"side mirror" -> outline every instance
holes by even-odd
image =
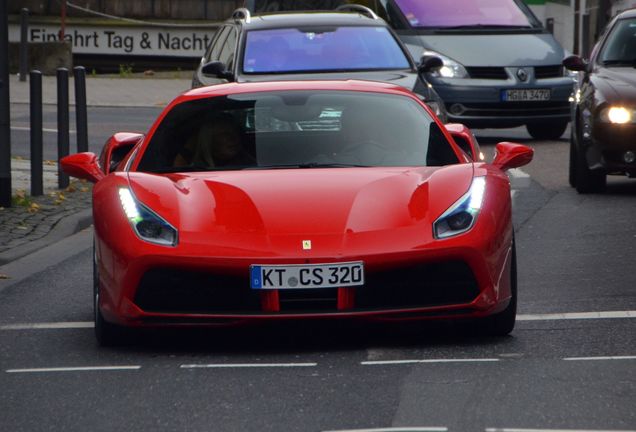
[[[115,170],[117,166],[133,148],[138,143],[144,138],[143,134],[131,132],[119,132],[110,137],[105,144],[99,161],[104,173],[106,175]]]
[[[443,62],[440,57],[428,55],[421,56],[420,62],[418,66],[418,72],[422,73],[426,73],[434,69],[440,68],[443,66]]]
[[[483,161],[484,157],[479,145],[474,135],[470,129],[464,125],[459,123],[447,123],[445,126],[457,145],[475,162]]]
[[[229,71],[224,63],[219,61],[213,61],[203,65],[201,70],[204,76],[226,79],[233,82],[233,75],[231,71]]]
[[[492,163],[495,166],[504,171],[509,169],[516,168],[526,165],[532,161],[534,150],[527,146],[520,144],[509,142],[499,142],[495,148],[496,150],[495,157]]]
[[[71,176],[87,180],[94,184],[106,176],[101,169],[96,155],[91,152],[83,152],[64,157],[60,160],[62,171]]]
[[[575,55],[572,55],[565,58],[562,62],[563,66],[567,69],[573,71],[585,71],[588,65],[587,62],[580,57]]]

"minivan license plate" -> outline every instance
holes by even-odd
[[[252,289],[296,289],[342,287],[360,286],[364,284],[364,266],[362,261],[356,262],[321,264],[281,265],[250,265],[250,284]]]
[[[548,101],[551,97],[551,93],[550,89],[517,89],[513,90],[506,90],[502,91],[502,100],[507,102],[528,101]]]

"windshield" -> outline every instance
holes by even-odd
[[[395,0],[395,2],[412,27],[427,28],[480,27],[501,27],[505,28],[532,27],[535,21],[532,16],[528,14],[513,0]]]
[[[439,166],[458,162],[458,158],[440,129],[430,116],[416,101],[404,96],[350,92],[323,91],[288,91],[233,95],[188,101],[174,107],[164,118],[152,137],[141,159],[139,170],[150,172],[173,172],[247,169],[396,166]]]
[[[609,35],[599,54],[599,58],[602,63],[608,65],[614,65],[618,66],[625,65],[629,66],[636,65],[636,19],[623,19],[616,24]]]
[[[270,74],[277,73],[374,70],[395,69],[410,69],[409,61],[393,36],[386,27],[316,27],[314,28],[289,28],[251,31],[247,33],[243,61],[243,72],[249,74],[266,73]]]

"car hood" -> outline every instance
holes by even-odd
[[[435,51],[451,58],[466,66],[494,66],[507,67],[553,65],[560,64],[564,56],[564,52],[562,48],[550,34],[534,33],[530,34],[499,34],[441,35],[437,34],[417,36],[414,41],[423,48]],[[419,58],[420,53],[415,58]]]
[[[157,175],[130,172],[129,179],[134,195],[143,203],[179,229],[180,244],[195,243],[230,248],[243,247],[247,250],[289,255],[297,251],[300,240],[315,239],[318,246],[315,252],[332,256],[342,251],[347,241],[362,236],[372,237],[389,248],[393,245],[398,249],[424,243],[432,238],[431,223],[468,190],[472,180],[473,168],[472,164],[460,164],[446,167],[297,169],[235,171]]]
[[[627,101],[633,104],[636,103],[636,69],[629,67],[614,67],[610,68],[600,67],[592,77],[594,85],[603,95],[604,99],[608,102],[612,102]]]

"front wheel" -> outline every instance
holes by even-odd
[[[97,267],[95,251],[93,253],[93,304],[94,312],[94,330],[97,341],[100,346],[112,346],[122,342],[124,336],[124,332],[123,328],[107,321],[103,317],[99,305],[100,292],[99,283],[99,275]]]
[[[570,137],[569,160],[569,174],[568,179],[571,187],[576,187],[576,144],[574,141],[574,135],[572,132]]]
[[[516,254],[516,246],[513,238],[510,275],[511,297],[508,306],[502,311],[481,319],[480,324],[481,333],[488,336],[507,336],[514,328],[516,320],[517,306],[517,277]]]
[[[584,152],[579,149],[575,148],[573,157],[574,159],[575,186],[578,193],[583,194],[597,192],[601,192],[605,189],[606,183],[606,176],[605,172],[598,170],[590,170],[587,163]]]
[[[531,123],[527,124],[526,127],[528,132],[534,139],[539,140],[555,140],[560,139],[567,127],[568,123],[567,121],[551,121],[553,122]]]

